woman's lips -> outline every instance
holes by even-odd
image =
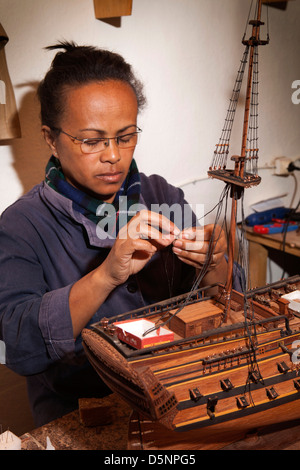
[[[122,178],[122,172],[112,172],[110,173],[105,173],[97,175],[96,174],[96,178],[108,183],[118,183]]]

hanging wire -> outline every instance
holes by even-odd
[[[222,192],[218,204],[214,207],[217,208],[217,212],[211,236],[209,242],[205,260],[203,265],[196,278],[187,296],[184,301],[174,313],[170,317],[168,312],[159,318],[156,325],[147,330],[143,333],[143,337],[155,330],[168,324],[172,318],[178,314],[185,306],[189,304],[191,298],[194,292],[200,285],[207,272],[216,246],[223,229],[225,221],[225,218],[220,226],[218,223],[221,216],[224,200],[227,208],[227,200],[230,188],[230,186],[226,185]],[[216,238],[216,233],[217,225],[219,228],[219,232]],[[162,320],[167,316],[169,317],[165,320],[162,324]],[[204,217],[205,217],[205,214],[202,218],[198,218],[198,221]]]
[[[295,208],[290,210],[286,219],[285,220],[284,229],[282,235],[283,233],[282,247],[282,251],[283,255],[284,255],[286,247],[286,239],[288,231],[287,232],[289,224],[292,219],[294,214],[296,213],[298,209],[300,204],[300,199]],[[281,277],[283,280],[286,274],[286,258],[287,257],[283,256],[283,270],[281,276]]]
[[[268,42],[270,38],[269,29],[269,6],[270,5],[266,4],[267,12],[267,38]]]
[[[243,39],[245,39],[246,34],[249,22],[250,15],[252,10],[253,0],[251,0],[251,2],[249,10],[247,19],[244,32]]]
[[[239,247],[237,261],[243,269],[245,275],[242,279],[242,291],[244,295],[244,317],[245,333],[248,339],[249,351],[248,376],[245,385],[244,393],[248,391],[251,403],[254,404],[251,394],[251,383],[250,378],[252,373],[257,373],[257,377],[260,382],[263,383],[262,377],[257,360],[256,353],[257,333],[255,319],[255,313],[251,299],[248,299],[246,292],[251,286],[247,286],[246,282],[252,283],[249,274],[249,260],[248,251],[246,248],[247,244],[245,235],[246,231],[246,227],[244,209],[244,194],[242,194],[240,208],[241,206],[241,219],[240,230],[238,230],[238,237]]]

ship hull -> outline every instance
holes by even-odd
[[[251,321],[235,322],[209,329],[191,337],[179,338],[172,342],[138,351],[121,343],[113,331],[102,323],[96,324],[91,329],[83,331],[83,339],[87,357],[103,381],[132,407],[134,413],[130,424],[132,447],[160,449],[178,448],[219,448],[242,437],[256,428],[300,418],[300,386],[298,348],[300,353],[300,319],[284,305],[274,299],[274,292],[278,295],[278,286],[268,287],[269,305],[257,303],[253,296],[249,297],[254,315]],[[242,298],[236,292],[236,306],[232,316],[236,319],[244,315],[238,302]],[[157,319],[160,315],[166,316],[165,303],[162,312],[157,312],[157,305],[149,310],[149,317]],[[286,284],[296,289],[300,285],[300,278],[296,277]],[[169,299],[170,308],[173,312],[175,299]],[[135,441],[134,434],[135,425],[139,430]],[[261,299],[261,291],[255,298]],[[197,308],[197,300],[193,306]],[[137,313],[145,315],[145,311]]]
[[[278,408],[273,407],[260,411],[256,411],[250,415],[239,416],[225,422],[217,423],[211,423],[208,427],[196,429],[179,433],[175,431],[168,430],[156,422],[152,422],[135,412],[131,415],[129,426],[129,430],[128,449],[137,450],[214,450],[222,449],[235,442],[248,438],[254,437],[263,429],[273,429],[273,425],[279,428],[281,423],[288,427],[294,426],[296,422],[300,423],[300,416],[299,403],[295,402],[281,403]]]

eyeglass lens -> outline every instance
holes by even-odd
[[[119,147],[123,149],[127,149],[132,148],[136,146],[138,141],[138,132],[128,134],[119,136],[113,138],[93,139],[87,139],[81,143],[81,149],[83,153],[94,153],[102,151],[106,149],[109,145],[109,140],[114,140]]]

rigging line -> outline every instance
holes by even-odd
[[[246,283],[246,279],[248,279],[248,269],[249,271],[246,253],[246,249],[243,247],[247,247],[246,246],[244,234],[244,228],[243,223],[241,229],[238,229],[237,238],[238,236],[238,244],[239,248],[237,256],[237,263],[241,266],[244,271],[241,282],[242,286],[242,292],[246,292],[247,288]]]
[[[253,323],[254,317],[254,310],[253,305],[250,301],[250,306],[247,298],[245,294],[247,289],[245,283],[247,278],[244,278],[242,287],[244,292],[244,307],[245,329],[245,333],[247,334],[249,342],[249,350],[251,351],[249,355],[249,362],[248,367],[249,373],[245,385],[245,394],[248,387],[248,394],[249,392],[250,401],[254,404],[251,394],[251,389],[250,374],[257,371],[259,379],[262,383],[264,383],[257,360],[254,341],[256,341],[257,336],[257,332],[255,323]],[[245,232],[244,200],[244,195],[243,193],[241,203],[242,228],[242,232],[241,239],[243,240]],[[248,312],[251,316],[250,321],[247,320]],[[245,247],[244,243],[241,248]],[[246,263],[247,261],[247,257],[245,257]],[[245,251],[244,249],[240,251]]]
[[[225,322],[226,322],[228,314],[228,310],[230,307],[230,302],[231,298],[232,290],[230,290],[229,294],[228,293],[226,294],[230,296],[229,297],[229,302],[226,302],[226,307],[224,311],[223,319],[221,324],[223,324]],[[235,221],[235,227],[237,227],[237,213],[236,211],[234,215]],[[245,297],[245,288],[244,290],[242,285],[242,292],[244,295]],[[243,193],[245,192],[242,192],[242,200],[243,198]],[[237,232],[235,230],[235,237]],[[228,240],[227,244],[227,246],[229,242],[229,238]],[[229,186],[231,187],[232,186],[228,184],[228,186]],[[229,237],[229,233],[228,236]]]
[[[224,198],[226,202],[226,208],[227,206],[227,197],[229,189],[226,185],[221,194],[221,196],[217,204],[209,211],[202,216],[195,219],[198,221],[198,222],[206,216],[213,212],[221,203],[222,205]],[[168,285],[170,296],[171,297],[172,297],[171,292],[173,292],[174,276],[175,264],[173,259],[172,267],[173,265],[172,273],[172,277],[171,282],[170,282],[167,271],[167,261],[170,253],[169,249],[166,254],[166,256],[164,260],[164,265],[168,281]],[[192,292],[192,291],[196,289],[197,288],[193,286],[197,283],[197,277],[196,280],[193,285],[190,291]],[[163,315],[160,320],[165,317]],[[172,255],[173,257],[173,252]]]
[[[250,8],[249,9],[248,16],[246,22],[244,33],[243,39],[244,39],[246,35],[247,29],[249,22],[250,15],[252,10],[253,0],[251,0]]]
[[[197,219],[198,222],[205,217],[214,211],[220,204],[226,196],[226,194],[229,189],[226,185],[221,194],[221,196],[218,202],[212,209],[207,212],[202,216],[198,218]]]
[[[201,281],[201,277],[202,275],[202,279],[206,273],[205,271],[205,267],[206,263],[208,267],[211,256],[213,254],[212,250],[212,246],[214,241],[214,235],[215,229],[217,225],[221,214],[224,199],[227,203],[228,191],[229,193],[229,187],[225,186],[225,187],[222,192],[218,203],[215,207],[219,208],[218,209],[217,214],[215,218],[214,226],[211,238],[210,237],[209,245],[204,265],[198,275],[191,289],[191,293]],[[222,231],[220,231],[219,236],[221,235]]]
[[[227,242],[227,247],[229,244],[229,240],[230,232],[228,228],[227,217],[226,217],[228,209],[228,198],[230,187],[230,186],[228,183],[227,186],[228,191],[226,194],[225,204],[224,215],[224,222],[226,238]]]
[[[294,189],[293,193],[289,206],[290,210],[292,208],[297,191],[298,187],[298,182],[296,177],[293,171],[291,174],[292,178],[293,176],[294,182]]]
[[[300,198],[298,202],[298,203],[295,209],[294,210],[295,213],[298,209],[300,204]]]
[[[175,264],[173,259],[172,268],[173,266],[172,273],[172,278],[170,283],[170,281],[167,270],[167,263],[170,252],[170,250],[168,250],[166,254],[166,256],[164,260],[164,267],[166,272],[170,297],[172,297],[171,293],[173,292],[174,276]],[[222,203],[224,198],[226,198],[226,203],[227,205],[227,200],[226,195],[229,188],[227,190],[226,186],[223,190],[219,201],[212,209],[202,216],[196,219],[198,222],[207,215],[215,210],[215,208],[219,206]],[[191,289],[191,291],[195,290],[194,285]],[[173,253],[171,253],[172,257],[173,258]],[[162,316],[161,319],[163,318]]]
[[[210,237],[209,245],[206,258],[207,270],[211,257],[213,253],[213,244],[218,241],[219,238],[218,238],[215,242],[214,236],[215,230],[217,225],[220,218],[224,200],[225,200],[227,204],[227,200],[229,191],[229,185],[227,185],[222,192],[221,195],[219,202],[217,206],[218,207],[217,214],[215,219],[214,226],[211,238]],[[201,281],[206,273],[203,268],[202,269],[193,286],[197,286]],[[222,232],[222,230],[220,230],[219,235],[220,238],[220,236]],[[224,220],[221,228],[222,229],[223,224],[224,226]],[[202,279],[201,277],[202,274]]]
[[[162,250],[162,256],[164,267],[165,272],[167,280],[169,293],[169,297],[172,297],[173,295],[174,278],[175,270],[174,254],[170,248],[170,245],[164,253]],[[169,278],[168,269],[168,261],[170,254],[172,258],[171,263],[171,279]]]
[[[257,18],[258,9],[259,5],[259,0],[257,0],[256,3],[255,12],[254,17]]]
[[[247,290],[246,280],[248,279],[248,275],[247,275],[249,270],[248,261],[246,250],[245,237],[245,226],[244,205],[244,200],[243,198],[241,210],[242,212],[242,229],[240,232],[241,239],[240,237],[239,253],[241,260],[241,265],[246,272],[244,277],[242,279],[242,288],[245,295]],[[242,197],[244,198],[244,194]]]
[[[239,246],[238,259],[240,260],[240,264],[242,268],[248,270],[248,265],[245,246],[245,225],[244,202],[244,192],[241,197],[241,216],[242,220],[241,225],[241,229],[238,233]],[[249,304],[246,295],[247,289],[246,282],[247,276],[243,276],[241,280],[242,292],[244,296],[244,309],[245,321],[247,321],[247,312],[249,308]],[[252,320],[253,318],[253,309],[252,311]]]
[[[213,157],[211,167],[217,168],[226,167],[227,162],[227,158],[229,151],[229,144],[236,110],[239,98],[239,96],[243,80],[244,73],[248,59],[249,49],[249,45],[246,45],[240,65],[232,94],[230,99],[230,103],[228,108],[220,138],[219,137],[219,142],[216,146]]]
[[[219,234],[216,240],[215,237],[215,231],[221,214],[219,214],[216,219],[213,230],[211,238],[210,238],[208,251],[206,256],[206,260],[205,264],[207,265],[205,270],[201,270],[201,277],[199,273],[199,275],[194,284],[194,289],[198,287],[199,287],[200,283],[205,275],[209,266],[212,255],[213,257],[214,250],[221,235],[223,230],[224,222],[224,220],[220,228]]]
[[[258,171],[258,93],[258,46],[255,46],[253,56],[253,86],[251,92],[250,109],[249,126],[247,134],[247,139],[246,160],[246,170],[256,175]]]
[[[269,6],[270,5],[266,4],[267,12],[267,37],[268,41],[270,37],[269,34]]]
[[[229,242],[230,232],[229,227],[227,221],[228,205],[228,201],[229,191],[231,190],[231,186],[228,182],[226,186],[228,190],[226,193],[225,205],[224,216],[223,224],[225,227],[226,238],[227,242],[227,246],[229,246]],[[227,316],[227,311],[228,310],[224,311],[223,319],[221,324],[223,324]],[[227,303],[227,307],[229,304],[230,303]],[[231,294],[230,292],[230,296],[231,298]],[[220,295],[222,295],[221,292]]]
[[[149,329],[142,335],[145,336],[151,332],[169,323],[171,319],[179,313],[189,302],[192,295],[194,291],[198,286],[205,275],[207,271],[208,268],[211,255],[207,254],[206,260],[195,281],[189,293],[189,294],[181,306],[176,310],[172,316],[168,318],[165,322],[161,323],[160,323]],[[167,311],[166,314],[161,317],[160,317],[158,321],[160,321],[168,315]],[[210,247],[207,253],[211,252]],[[213,236],[210,238],[213,239]]]
[[[213,244],[217,243],[222,232],[224,220],[218,237],[215,241],[215,230],[221,215],[223,204],[224,199],[227,205],[227,200],[230,187],[226,185],[222,192],[218,204],[214,207],[218,208],[211,237],[209,241],[209,246],[207,252],[205,261],[190,291],[190,294],[197,288],[205,275],[209,266],[211,258],[213,254]],[[184,302],[187,303],[189,298]]]
[[[256,338],[256,329],[254,324],[254,329],[251,334],[251,327],[252,321],[249,322],[247,320],[247,312],[251,313],[249,309],[249,305],[245,294],[247,289],[246,282],[247,276],[243,276],[241,281],[242,291],[244,295],[244,309],[245,327],[245,331],[248,337],[251,348],[252,353],[249,357],[250,365],[250,369],[254,370],[257,363],[254,345],[252,339],[252,335]],[[240,233],[238,231],[239,247],[239,251],[238,256],[240,260],[242,268],[248,270],[247,256],[245,256],[245,245],[244,241],[245,227],[244,202],[244,194],[242,194],[241,203],[242,225],[242,229]],[[254,316],[253,305],[252,308],[252,319],[253,321]]]
[[[283,270],[281,276],[282,280],[283,279],[286,273],[286,257],[284,256],[286,247],[286,243],[287,231],[289,223],[291,220],[292,216],[297,210],[299,206],[300,202],[300,201],[299,201],[295,209],[291,209],[288,214],[284,228],[283,235],[282,247],[283,259]],[[292,199],[293,202],[293,198],[294,199],[297,187],[297,180],[295,176],[293,175],[295,179],[295,186],[294,193]]]
[[[223,200],[228,194],[229,188],[225,187],[221,195],[218,206],[218,209],[211,238],[210,239],[205,261],[198,275],[195,280],[191,289],[188,295],[183,303],[165,322],[157,324],[144,332],[142,336],[145,336],[153,331],[157,330],[159,328],[164,326],[169,323],[171,319],[179,313],[188,303],[194,291],[199,285],[203,279],[207,272],[214,249],[219,238],[215,239],[215,232],[217,225],[219,219],[221,214]],[[163,316],[158,319],[158,322],[160,322],[168,315],[167,311]],[[222,230],[220,230],[218,237],[220,237]]]
[[[286,273],[286,257],[284,256],[286,248],[286,243],[287,229],[289,224],[290,218],[290,214],[287,219],[284,227],[283,238],[282,248],[283,258],[283,270],[281,278],[285,278],[284,277]]]

